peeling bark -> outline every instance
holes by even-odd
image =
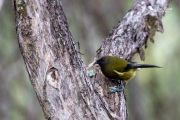
[[[14,0],[14,8],[16,20],[16,29],[20,48],[30,79],[38,98],[39,102],[43,109],[46,119],[58,120],[77,119],[77,120],[86,119],[106,120],[112,119],[127,120],[127,113],[125,97],[123,92],[108,95],[109,87],[114,84],[104,77],[98,68],[90,66],[86,68],[77,50],[72,36],[69,30],[66,18],[59,0],[36,0],[26,1]],[[157,0],[155,3],[153,0],[140,0],[135,3],[119,24],[112,30],[98,51],[96,56],[97,58],[103,55],[112,55],[124,58],[125,59],[130,60],[133,55],[138,52],[143,60],[145,58],[144,51],[142,47],[143,45],[147,45],[147,41],[149,38],[152,42],[156,31],[163,31],[161,19],[165,12],[153,11],[151,8],[157,7],[165,10],[168,6],[168,1]],[[97,74],[91,77],[87,74],[89,70],[93,70]]]

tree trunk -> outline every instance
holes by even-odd
[[[20,49],[32,84],[39,100],[39,102],[43,109],[46,119],[59,120],[75,119],[82,120],[86,119],[107,120],[112,119],[127,120],[127,111],[125,97],[123,92],[111,94],[108,94],[110,86],[114,85],[103,76],[99,69],[91,66],[91,64],[87,69],[84,64],[79,53],[76,49],[73,38],[69,30],[66,18],[59,0],[32,0],[28,1],[22,0],[14,0],[14,8],[16,20],[16,26]],[[97,52],[96,58],[105,55],[112,55],[124,58],[125,59],[130,60],[133,55],[138,52],[143,60],[145,58],[142,47],[145,43],[146,47],[148,38],[153,42],[153,37],[156,31],[163,31],[161,19],[165,12],[165,11],[160,12],[155,9],[160,8],[165,10],[168,6],[168,1],[163,1],[159,0],[155,3],[150,0],[140,0],[135,2],[131,9],[117,26],[110,33]],[[91,69],[96,73],[94,76],[89,75]]]

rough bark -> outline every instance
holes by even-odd
[[[30,79],[38,98],[39,102],[43,109],[46,118],[54,120],[71,119],[92,119],[101,120],[118,119],[123,120],[127,119],[127,113],[125,97],[123,92],[112,94],[108,94],[109,89],[108,87],[114,84],[107,80],[97,68],[90,66],[86,68],[75,46],[72,35],[69,30],[66,18],[59,0],[32,0],[28,1],[22,0],[14,0],[14,8],[16,20],[16,29],[20,48]],[[137,52],[140,53],[142,59],[144,59],[144,52],[142,48],[143,44],[147,45],[147,41],[149,38],[153,42],[153,37],[156,31],[163,31],[161,19],[165,12],[153,11],[151,8],[157,7],[165,10],[169,6],[167,1],[158,0],[155,2],[151,0],[136,1],[136,2],[118,25],[110,33],[98,51],[96,56],[97,58],[103,55],[112,55],[124,58],[128,60]],[[88,76],[89,70],[92,70],[97,74],[92,77]]]

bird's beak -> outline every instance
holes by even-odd
[[[91,67],[95,65],[96,64],[98,64],[97,59],[96,61],[89,64],[88,67]]]
[[[93,65],[98,64],[97,59],[93,64]]]

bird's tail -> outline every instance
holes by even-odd
[[[162,68],[160,67],[155,65],[145,64],[133,64],[133,67],[136,68]]]

